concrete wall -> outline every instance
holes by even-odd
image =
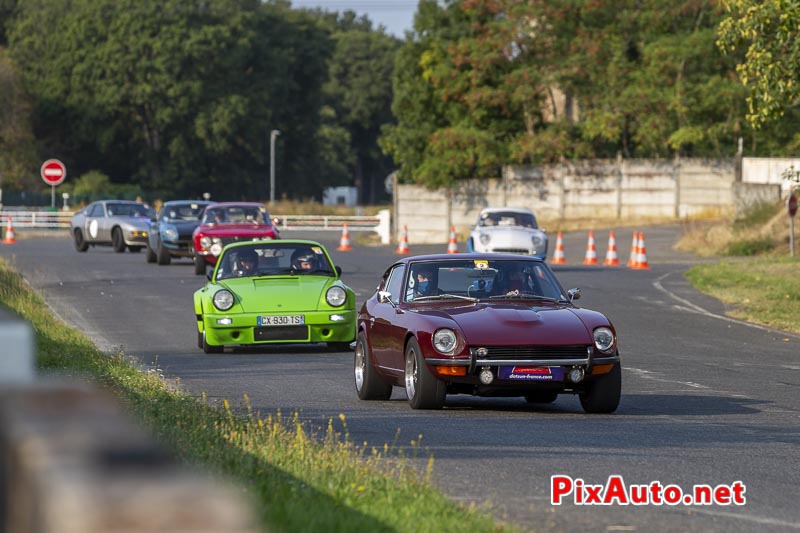
[[[792,174],[797,175],[800,171],[800,158],[767,158],[745,157],[742,160],[742,183],[780,185],[784,197],[789,193],[792,188],[797,186],[798,182],[785,179],[785,174]]]
[[[502,176],[497,179],[462,182],[451,190],[430,190],[414,185],[397,185],[395,200],[395,223],[398,234],[407,225],[410,243],[434,243],[447,242],[450,226],[454,225],[459,233],[466,234],[482,208],[492,206],[529,207],[541,219],[590,218],[685,217],[701,214],[719,214],[732,212],[738,207],[737,193],[771,197],[775,188],[756,185],[752,189],[734,186],[736,178],[734,160],[687,159],[665,160],[617,160],[570,161],[555,165],[504,168]]]

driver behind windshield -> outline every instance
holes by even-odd
[[[236,260],[235,276],[243,277],[255,275],[258,262],[258,256],[255,250],[249,249],[240,251]]]

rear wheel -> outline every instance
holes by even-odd
[[[446,384],[432,375],[426,363],[416,340],[412,338],[408,342],[405,353],[405,385],[407,397],[412,408],[417,409],[440,409],[444,404],[446,393]]]
[[[120,253],[125,252],[126,246],[123,236],[122,231],[119,227],[115,227],[112,231],[112,246],[115,252]]]
[[[77,228],[74,232],[74,243],[75,247],[78,252],[86,252],[89,246],[85,239],[81,229]]]
[[[164,247],[163,243],[159,242],[157,253],[157,261],[159,265],[169,265],[171,261],[171,256],[169,250]]]
[[[195,268],[194,270],[196,275],[204,275],[206,271],[206,262],[203,256],[196,254],[194,257],[194,262]]]
[[[618,361],[609,373],[602,375],[594,380],[586,383],[585,390],[579,395],[581,404],[586,413],[610,413],[615,411],[618,407],[621,395],[621,366]]]
[[[362,400],[388,400],[391,396],[392,390],[392,386],[386,383],[382,380],[373,364],[371,356],[364,333],[360,332],[358,337],[354,355],[354,364],[355,384],[358,397]]]
[[[224,347],[222,346],[209,345],[206,338],[205,331],[202,334],[202,347],[205,354],[211,354],[222,353]]]
[[[534,404],[545,404],[552,403],[556,400],[558,396],[558,392],[550,391],[537,391],[539,392],[530,393],[525,396],[526,402]]]

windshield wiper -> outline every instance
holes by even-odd
[[[445,293],[445,294],[434,295],[417,297],[412,300],[414,302],[425,300],[455,299],[460,299],[469,301],[473,302],[477,302],[479,300],[477,298],[466,296],[457,295]]]
[[[563,301],[556,298],[549,297],[532,293],[523,292],[515,291],[510,291],[506,293],[507,294],[490,296],[489,299],[510,299],[514,298],[525,299],[536,299],[554,302]]]

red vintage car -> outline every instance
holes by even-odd
[[[394,386],[404,387],[411,407],[417,409],[435,409],[443,407],[447,394],[467,394],[483,396],[522,396],[530,403],[552,403],[561,393],[578,394],[583,408],[588,413],[611,413],[618,407],[621,391],[621,371],[615,327],[602,313],[576,307],[573,302],[580,297],[580,289],[564,290],[546,263],[539,259],[520,254],[473,254],[419,256],[400,259],[387,269],[375,294],[364,303],[358,315],[354,365],[356,391],[361,400],[388,400]]]
[[[201,224],[193,231],[195,274],[202,275],[206,274],[207,267],[215,264],[225,245],[234,242],[249,240],[272,239],[279,239],[279,231],[271,219],[264,205],[257,203],[231,202],[214,204],[206,207],[201,217]]]

